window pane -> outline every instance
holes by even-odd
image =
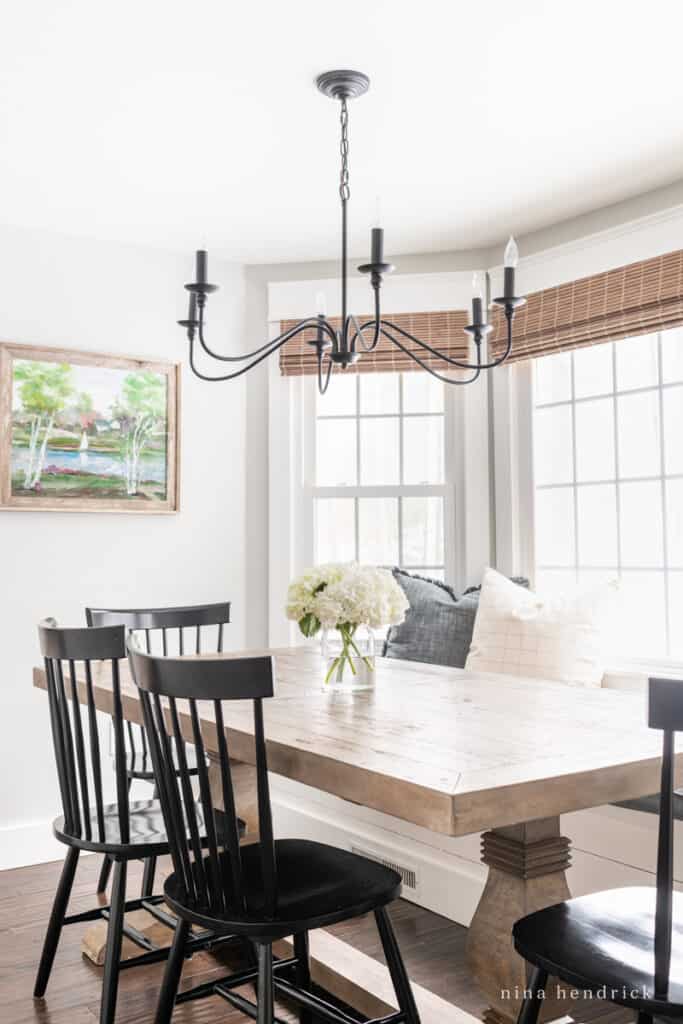
[[[594,346],[574,351],[574,381],[575,397],[580,398],[609,393],[613,390],[613,344],[601,344]]]
[[[369,373],[359,375],[360,387],[360,415],[369,414],[399,413],[399,375],[395,373]]]
[[[669,565],[683,568],[683,479],[666,480],[666,508],[667,530],[667,555]]]
[[[534,363],[534,398],[537,405],[567,400],[571,399],[571,354],[567,352],[537,359]]]
[[[577,481],[607,480],[615,478],[613,399],[607,398],[580,403],[575,406],[576,428],[576,441]]]
[[[328,499],[324,498],[314,500],[315,530],[316,541],[315,558],[317,563],[354,561],[356,557],[355,544],[355,502],[353,498],[338,498]]]
[[[683,445],[681,441],[683,434],[683,387],[671,387],[663,390],[664,445],[665,457],[665,469],[667,474],[683,473]]]
[[[444,450],[443,446],[444,424],[444,416],[404,417],[403,424],[403,483],[408,484],[435,484],[442,483],[444,479]]]
[[[584,486],[577,489],[578,516],[578,561],[580,566],[616,566],[618,561],[616,488],[614,484]]]
[[[617,401],[618,418],[619,458],[619,472],[621,477],[630,477],[659,475],[661,471],[661,441],[659,415],[659,390],[630,395],[620,396]]]
[[[358,375],[353,373],[337,373],[332,374],[329,387],[324,395],[317,394],[317,416],[355,415],[357,407],[357,387]]]
[[[669,577],[669,619],[670,641],[670,655],[677,657],[683,656],[683,572],[670,572]]]
[[[661,336],[662,366],[663,379],[665,383],[670,383],[683,381],[683,328],[676,328],[663,332]]]
[[[360,481],[362,485],[386,485],[399,483],[399,418],[383,419],[361,419],[360,424]]]
[[[571,593],[576,587],[576,574],[574,569],[553,569],[551,570],[538,570],[535,575],[534,585],[536,590],[540,593],[554,595]]]
[[[318,486],[348,486],[357,484],[356,429],[356,420],[323,419],[317,421],[316,482]]]
[[[617,387],[619,391],[658,385],[658,368],[657,335],[653,334],[634,338],[622,339],[616,343]]]
[[[397,565],[399,560],[398,545],[398,498],[360,498],[358,503],[359,507],[359,561],[375,565]]]
[[[407,497],[402,499],[402,519],[403,541],[402,562],[406,565],[438,564],[443,562],[444,556],[443,499],[439,497]]]
[[[636,657],[661,656],[666,653],[666,617],[664,572],[627,572],[622,573],[620,588],[620,613],[618,618],[615,654],[621,657]]]
[[[663,562],[661,485],[659,481],[626,483],[620,485],[620,509],[621,561],[623,566],[642,567],[662,566]]]
[[[542,409],[536,412],[534,426],[535,472],[535,481],[537,485],[572,482],[573,476],[571,406],[562,407]]]
[[[537,564],[553,566],[573,565],[575,560],[575,543],[573,487],[545,489],[541,489],[536,492],[535,512],[535,539]]]
[[[425,372],[409,372],[402,375],[403,401],[403,411],[409,413],[430,412],[434,413],[443,411],[444,405],[444,384]]]

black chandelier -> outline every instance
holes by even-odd
[[[366,75],[357,71],[335,70],[320,75],[316,81],[317,88],[326,96],[340,102],[341,152],[341,169],[339,187],[342,225],[341,270],[341,311],[340,326],[337,330],[322,312],[307,318],[255,350],[238,356],[222,355],[212,350],[206,342],[204,334],[204,312],[208,296],[219,286],[207,282],[207,251],[196,251],[196,280],[184,286],[190,294],[188,318],[177,322],[186,330],[189,343],[189,361],[193,373],[202,380],[219,381],[235,379],[263,361],[304,331],[315,328],[315,338],[308,342],[316,351],[319,391],[323,395],[328,387],[332,370],[336,366],[345,369],[359,360],[364,352],[372,352],[383,337],[437,379],[450,384],[466,384],[474,382],[483,370],[489,370],[503,363],[510,353],[512,344],[512,323],[516,309],[525,303],[525,298],[514,295],[514,275],[518,257],[516,244],[511,236],[505,251],[504,264],[504,295],[491,301],[504,310],[507,326],[507,339],[503,354],[489,362],[482,352],[483,343],[492,329],[486,318],[487,304],[476,274],[473,282],[472,323],[463,329],[473,340],[476,356],[473,362],[455,359],[414,336],[394,322],[381,318],[380,289],[384,275],[393,271],[393,265],[384,261],[383,228],[371,228],[371,261],[357,268],[360,272],[369,276],[374,295],[374,318],[361,323],[347,308],[348,261],[347,244],[347,209],[350,196],[348,160],[348,101],[367,92],[370,82]],[[195,364],[195,337],[206,354],[222,363],[247,363],[240,368],[220,376],[211,377],[201,372]],[[450,368],[472,372],[468,377],[451,377],[440,371]],[[432,356],[444,365],[438,370],[426,362]],[[409,348],[405,342],[410,342],[415,348]]]

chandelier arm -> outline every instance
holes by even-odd
[[[333,361],[328,357],[328,362],[327,371],[323,381],[323,377],[322,366],[324,358],[324,354],[322,350],[318,349],[318,388],[320,395],[324,395],[328,388],[333,367]]]
[[[512,315],[506,312],[507,328],[507,338],[506,347],[501,356],[487,363],[472,363],[456,360],[435,349],[431,346],[394,323],[383,319],[382,324],[399,333],[436,357],[451,365],[462,369],[477,370],[488,370],[496,367],[506,360],[510,353],[512,345]]]
[[[283,339],[291,337],[293,332],[308,327],[321,327],[333,341],[335,337],[332,329],[326,321],[321,321],[319,317],[309,318],[301,321],[287,331],[270,340],[260,347],[250,352],[235,356],[222,355],[213,351],[204,340],[203,327],[203,310],[200,309],[198,325],[198,337],[201,346],[207,354],[213,358],[222,362],[241,362],[259,355]]]
[[[231,373],[215,377],[208,376],[197,369],[194,362],[194,338],[190,338],[190,345],[189,358],[191,369],[196,376],[205,381],[223,381],[236,379],[260,363],[282,347],[295,336],[311,326],[309,321],[305,320],[291,328],[285,335],[271,342],[268,351],[264,352],[247,365]]]
[[[351,316],[351,320],[355,328],[355,332],[352,337],[350,343],[351,351],[355,351],[357,340],[360,340],[361,348],[366,352],[371,352],[375,350],[379,341],[381,334],[381,325],[380,302],[379,289],[375,288],[375,316],[373,320],[369,320],[360,325],[355,316]],[[373,339],[370,345],[365,344],[365,337],[363,331],[370,327],[374,327],[374,332]]]
[[[388,338],[391,342],[412,359],[424,370],[437,379],[447,384],[458,385],[464,385],[472,383],[480,376],[481,371],[481,367],[476,367],[472,376],[466,379],[461,380],[445,376],[427,365],[422,358],[413,353],[388,331],[382,327],[381,334]]]

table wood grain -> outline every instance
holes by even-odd
[[[646,696],[611,690],[576,688],[558,683],[479,673],[396,660],[378,659],[375,689],[351,694],[323,687],[324,664],[317,649],[304,647],[224,653],[224,659],[257,654],[273,656],[276,670],[276,698],[263,702],[270,771],[440,833],[456,836],[483,831],[482,858],[488,869],[487,883],[468,932],[468,967],[490,1003],[483,1017],[490,1024],[512,1024],[519,1002],[503,993],[525,989],[526,967],[511,945],[511,924],[522,915],[568,897],[565,871],[570,861],[570,841],[560,835],[560,814],[655,792],[659,789],[661,735],[646,727]],[[239,810],[250,828],[254,801],[252,707],[248,702],[234,702],[226,712],[226,738],[238,778]],[[313,976],[335,981],[332,990],[361,1008],[377,982],[359,988],[332,971],[330,953],[321,947],[313,959]],[[125,664],[121,673],[124,717],[141,722],[140,701]],[[111,713],[111,684],[106,666],[93,673],[96,707]],[[212,705],[200,705],[201,730],[209,753],[218,751]],[[566,1014],[566,1006],[550,998],[543,1007],[545,1019]],[[444,1019],[443,1008],[422,1004],[424,1024]],[[364,967],[350,951],[349,978],[364,977]],[[676,752],[676,783],[683,783],[683,749]],[[191,741],[190,722],[179,701],[182,732]],[[34,668],[34,685],[46,689],[44,670]],[[79,678],[81,700],[85,700],[85,682]]]
[[[556,815],[658,791],[662,736],[647,728],[645,696],[610,690],[569,687],[563,684],[478,673],[391,659],[378,659],[376,688],[351,694],[323,689],[323,659],[312,648],[285,648],[272,650],[225,653],[224,658],[270,653],[276,661],[276,697],[263,703],[270,771],[444,834],[461,835]],[[226,731],[231,757],[252,765],[254,759],[251,705],[235,701],[226,714]],[[121,667],[125,717],[141,721],[139,702],[126,665]],[[106,666],[95,674],[95,704],[105,712],[111,709],[111,692]],[[217,749],[212,706],[201,706],[202,730],[209,751]],[[45,689],[43,668],[34,669],[34,684]],[[683,754],[677,753],[677,785],[683,781]]]

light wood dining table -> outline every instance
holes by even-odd
[[[565,871],[570,863],[570,842],[560,831],[560,814],[658,791],[662,735],[647,728],[645,695],[478,673],[397,660],[378,659],[374,689],[350,693],[323,689],[323,663],[318,651],[308,646],[228,653],[223,658],[266,653],[275,658],[276,694],[264,707],[270,771],[444,835],[457,836],[482,832],[481,857],[488,870],[485,888],[468,931],[467,965],[490,1005],[483,1016],[487,1024],[511,1024],[519,1005],[514,993],[525,988],[525,966],[511,946],[511,927],[517,918],[569,896]],[[322,935],[312,947],[316,975],[348,1002],[372,1016],[392,1003],[380,966],[334,937]],[[250,704],[235,701],[226,720],[226,739],[236,765],[241,814],[254,840],[253,718]],[[421,990],[417,997],[424,1023],[473,1024],[471,1015]],[[138,695],[125,666],[121,668],[124,717],[141,722]],[[111,710],[111,686],[104,672],[94,677],[96,706],[105,713]],[[208,751],[217,749],[212,707],[202,708],[202,731]],[[544,1011],[546,1020],[571,1013],[566,1004],[548,999]],[[683,754],[676,754],[676,785],[683,783]],[[43,669],[34,669],[34,685],[46,689]]]

